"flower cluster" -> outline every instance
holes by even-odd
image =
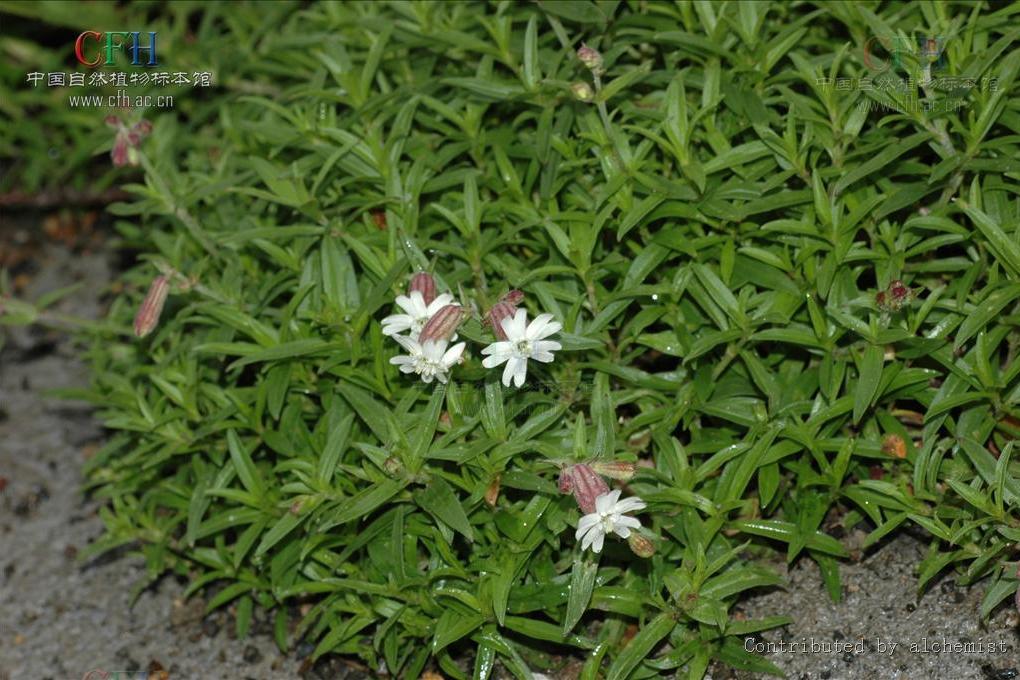
[[[646,538],[635,531],[641,527],[640,521],[626,514],[643,510],[647,505],[638,497],[620,499],[621,490],[611,490],[599,473],[619,479],[627,479],[634,474],[635,467],[632,463],[595,461],[589,464],[581,463],[568,466],[562,469],[559,482],[560,492],[571,492],[584,515],[578,521],[575,539],[581,541],[581,549],[601,553],[606,535],[614,534],[626,540],[634,553],[642,557],[650,557],[654,552],[654,545]]]
[[[384,334],[393,337],[407,353],[391,358],[390,363],[399,366],[402,372],[419,375],[426,384],[436,380],[445,383],[452,367],[462,359],[466,343],[449,344],[457,339],[456,329],[467,316],[466,309],[453,302],[453,296],[447,293],[437,295],[435,280],[428,274],[423,272],[413,275],[407,295],[398,296],[395,301],[402,312],[385,317],[382,321]],[[546,364],[554,360],[553,352],[561,349],[560,343],[548,338],[563,328],[550,314],[540,314],[528,324],[526,310],[517,306],[523,301],[523,292],[512,290],[499,300],[486,315],[486,320],[497,340],[481,350],[484,368],[492,368],[504,364],[502,383],[509,388],[512,381],[518,388],[525,383],[529,358]]]

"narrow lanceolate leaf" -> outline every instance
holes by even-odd
[[[263,496],[265,489],[263,481],[250,455],[237,435],[233,430],[229,430],[227,434],[228,446],[231,460],[238,476],[247,491],[257,498]]]
[[[970,205],[962,208],[987,241],[988,246],[995,258],[1003,267],[1010,277],[1016,280],[1020,280],[1020,244],[1017,240],[1016,227],[1014,223],[1013,236],[1008,235],[1001,225],[984,212]]]
[[[676,625],[676,621],[672,613],[664,612],[647,622],[641,630],[629,642],[622,653],[618,656],[610,667],[606,675],[606,680],[623,680],[629,676],[643,660],[645,660],[658,643],[670,633]]]
[[[583,615],[589,603],[598,570],[598,559],[592,559],[581,556],[575,558],[571,573],[566,611],[563,626],[563,635],[568,635]]]
[[[330,432],[328,440],[319,460],[317,471],[317,481],[323,485],[329,485],[341,456],[347,447],[354,420],[354,413],[346,415],[341,422]]]
[[[872,404],[878,389],[882,374],[884,355],[883,347],[872,345],[865,349],[861,362],[857,386],[854,392],[854,398],[853,419],[854,423],[859,422],[864,413]]]
[[[415,500],[422,508],[450,527],[465,536],[469,541],[473,541],[474,533],[460,500],[450,485],[439,476],[435,476],[428,484],[424,490],[415,494]]]

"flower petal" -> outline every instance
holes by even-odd
[[[499,355],[489,356],[482,360],[482,365],[486,368],[493,368],[508,360],[509,355]]]
[[[461,358],[467,343],[461,342],[448,349],[442,357],[441,362],[444,367],[449,367],[456,363]]]
[[[608,514],[613,511],[621,492],[619,489],[615,489],[596,498],[596,510],[601,514]]]
[[[593,513],[584,516],[579,519],[575,536],[575,538],[579,539],[586,533],[599,523],[600,519],[599,515]]]
[[[633,528],[635,529],[640,527],[641,523],[638,519],[624,515],[614,521],[614,527]]]
[[[596,553],[600,553],[603,547],[605,535],[603,532],[599,531],[595,538],[594,542],[592,546],[592,550]]]
[[[615,511],[622,514],[645,509],[646,505],[639,497],[629,497],[616,504]]]
[[[519,357],[513,357],[508,361],[508,365],[514,364],[514,377],[516,386],[521,387],[525,381],[527,373],[527,359]]]
[[[509,355],[511,352],[511,342],[499,341],[490,344],[481,351],[481,355],[497,355],[502,354]]]

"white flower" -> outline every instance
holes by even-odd
[[[437,296],[430,304],[426,305],[422,293],[416,290],[410,292],[408,296],[401,295],[396,298],[395,302],[406,313],[387,316],[382,321],[383,327],[382,331],[384,335],[392,336],[410,329],[410,337],[416,341],[426,322],[443,307],[453,302],[453,295],[446,293]]]
[[[630,536],[631,530],[641,527],[640,521],[623,513],[643,510],[647,506],[640,498],[630,497],[620,501],[621,490],[613,490],[598,497],[595,502],[597,510],[580,518],[575,538],[582,541],[582,551],[591,547],[595,553],[601,552],[606,534],[614,533],[625,539]]]
[[[506,341],[498,341],[483,349],[481,354],[488,355],[482,362],[486,368],[492,368],[506,362],[502,377],[503,385],[509,387],[512,378],[518,387],[522,386],[526,377],[528,359],[533,359],[545,363],[552,362],[554,358],[553,351],[562,349],[559,342],[544,339],[561,330],[563,326],[558,322],[552,321],[553,314],[540,314],[531,323],[527,325],[527,311],[523,309],[517,309],[512,318],[503,318],[501,325],[507,337]]]
[[[431,383],[434,378],[442,383],[446,383],[450,368],[459,361],[465,348],[465,343],[461,342],[448,349],[449,342],[445,340],[425,342],[423,346],[416,340],[405,336],[395,335],[394,339],[409,353],[405,355],[399,355],[390,359],[390,363],[399,366],[401,372],[409,374],[414,373],[420,376],[425,383]]]

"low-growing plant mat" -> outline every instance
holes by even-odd
[[[315,659],[340,654],[380,671],[413,678],[430,668],[452,677],[554,673],[576,661],[580,678],[701,677],[709,666],[777,674],[771,661],[744,648],[746,639],[799,616],[734,612],[741,599],[784,582],[768,559],[815,563],[831,599],[841,600],[848,531],[861,530],[867,549],[912,526],[930,541],[912,587],[921,592],[943,573],[984,588],[976,620],[1011,604],[1017,588],[1018,476],[1012,453],[1020,424],[1017,316],[1020,274],[1016,5],[931,3],[395,3],[182,7],[155,19],[168,37],[206,46],[179,58],[216,73],[218,89],[196,95],[180,111],[137,113],[95,125],[96,149],[111,149],[132,199],[111,206],[123,244],[140,262],[123,276],[107,320],[89,329],[92,383],[76,395],[94,402],[111,438],[86,466],[88,491],[102,501],[106,533],[87,554],[127,547],[144,556],[148,584],[173,572],[213,610],[230,606],[241,637],[260,611],[270,612],[280,649],[311,642]],[[443,293],[459,308],[429,310],[425,329],[386,318]],[[42,306],[11,299],[2,320],[29,324]]]

